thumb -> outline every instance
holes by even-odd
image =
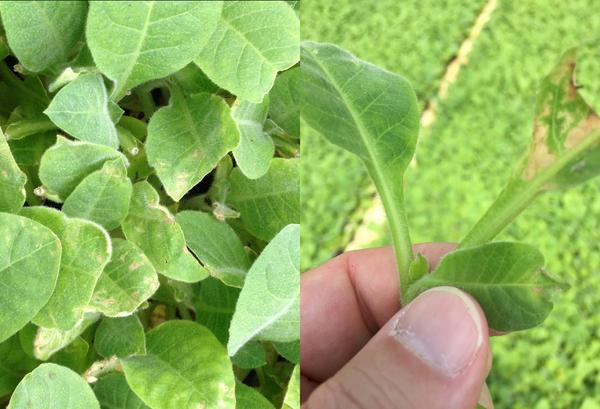
[[[400,311],[370,340],[368,344],[331,378],[322,384],[312,393],[302,409],[334,409],[338,408],[359,409],[449,409],[474,409],[477,405],[491,362],[486,319],[478,304],[468,295],[453,287],[438,287],[425,292]]]

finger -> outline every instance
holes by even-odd
[[[301,351],[302,373],[315,381],[322,381],[333,375],[336,371],[365,345],[377,330],[389,320],[391,316],[399,310],[399,285],[393,248],[387,247],[345,253],[320,267],[303,274],[301,285]],[[414,251],[424,254],[432,265],[436,265],[442,255],[453,249],[455,245],[448,243],[416,245]]]
[[[449,287],[439,287],[425,292],[398,313],[336,374],[317,388],[307,400],[302,409],[336,408],[361,409],[415,408],[422,409],[472,409],[476,407],[489,369],[488,362],[489,353],[488,332],[484,315],[476,302],[471,297],[457,289]]]
[[[319,385],[319,383],[313,381],[306,377],[302,375],[301,376],[301,385],[300,389],[301,393],[301,402],[305,402],[312,393]]]

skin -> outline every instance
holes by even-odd
[[[390,335],[403,310],[398,300],[399,286],[393,248],[387,247],[345,253],[314,269],[303,274],[301,281],[301,387],[302,409],[385,409],[389,408],[412,409],[474,409],[478,402],[489,409],[494,407],[484,381],[491,367],[491,354],[485,317],[479,306],[469,295],[450,288],[470,305],[482,335],[480,345],[469,366],[457,375],[452,377],[442,376]],[[425,255],[432,269],[444,255],[456,246],[447,242],[415,245],[413,251]],[[444,321],[444,314],[450,314],[445,307],[448,303],[441,299],[436,315]],[[446,293],[433,291],[435,297],[449,297]],[[441,338],[461,335],[450,331]]]

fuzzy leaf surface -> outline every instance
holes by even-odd
[[[11,398],[8,409],[100,409],[100,406],[92,390],[82,377],[75,372],[65,367],[50,363],[46,363],[39,366],[24,378],[19,384]]]
[[[48,302],[33,320],[35,324],[43,327],[67,330],[73,327],[83,316],[85,308],[89,305],[94,289],[103,269],[110,259],[112,250],[110,239],[106,231],[96,224],[85,220],[70,218],[63,213],[51,208],[43,207],[29,207],[22,210],[21,214],[51,229],[61,241],[62,247],[62,258],[60,264],[60,271],[54,292]]]
[[[106,266],[99,279],[92,297],[91,305],[108,317],[119,317],[131,315],[148,299],[155,293],[159,286],[158,275],[153,265],[140,248],[133,243],[122,239],[112,239],[113,251],[111,260]]]
[[[94,346],[99,355],[109,359],[111,356],[124,357],[136,354],[144,354],[146,350],[144,327],[137,316],[133,315],[128,317],[116,318],[103,318],[96,330],[94,342]]]
[[[96,322],[100,317],[100,313],[90,312],[86,312],[80,320],[71,328],[67,330],[63,330],[55,328],[49,328],[39,327],[35,333],[32,347],[33,354],[36,358],[44,361],[49,359],[56,353],[62,350],[73,343],[85,330]]]
[[[228,351],[231,357],[248,342],[254,339],[284,342],[290,342],[299,339],[300,275],[299,269],[300,253],[299,225],[288,225],[269,243],[254,263],[248,274],[237,303],[235,312],[230,327],[230,335],[228,343]]]
[[[223,6],[219,21],[214,27],[210,38],[194,61],[206,74],[216,84],[244,100],[260,103],[272,87],[277,73],[290,67],[299,61],[299,20],[292,8],[280,1],[259,2],[227,1]]]
[[[300,108],[301,104],[300,91],[302,76],[300,67],[294,67],[282,73],[276,78],[274,86],[270,93],[270,105],[269,114],[274,122],[290,135],[297,139],[300,138]]]
[[[87,142],[73,141],[58,135],[55,144],[46,150],[41,159],[39,173],[40,179],[46,189],[52,194],[57,196],[63,201],[71,194],[84,178],[95,171],[100,170],[106,161],[120,158],[126,166],[128,160],[119,152],[106,146]]]
[[[1,1],[0,6],[0,11],[9,46],[24,67],[29,70],[35,72],[42,71],[56,64],[65,63],[73,56],[74,50],[83,35],[87,10],[87,3],[79,1]]]
[[[104,74],[116,83],[112,98],[120,100],[130,88],[150,80],[164,77],[186,66],[200,51],[214,30],[222,7],[222,2],[218,1],[129,1],[125,2],[97,1],[91,3],[87,21],[86,36],[89,47],[97,66]]]
[[[28,218],[0,212],[0,280],[0,342],[4,341],[23,327],[43,308],[54,292],[59,272],[62,251],[59,239],[50,229]]]
[[[239,129],[240,133],[240,144],[232,151],[238,166],[245,176],[251,179],[256,179],[262,176],[268,171],[271,160],[275,150],[274,144],[270,136],[264,131],[263,126],[268,114],[269,104],[269,99],[265,98],[262,103],[258,104],[246,101],[236,101],[233,106],[231,114]]]
[[[101,76],[89,74],[80,76],[65,86],[56,94],[48,107],[44,112],[57,126],[67,132],[75,138],[84,141],[95,143],[117,149],[119,142],[115,126],[110,116],[108,95]]]
[[[170,321],[160,325],[147,334],[147,354],[129,357],[121,360],[127,381],[134,392],[150,407],[165,408],[196,409],[200,407],[231,409],[235,408],[235,380],[231,364],[225,349],[208,329],[192,321]]]
[[[187,244],[191,250],[202,263],[211,275],[232,286],[241,287],[245,276],[252,263],[241,241],[233,229],[225,222],[219,221],[210,214],[196,211],[184,211],[177,214],[177,221],[183,230]]]
[[[172,96],[170,105],[159,109],[152,117],[149,124],[146,148],[149,164],[155,169],[169,196],[178,201],[213,169],[220,159],[239,144],[239,132],[230,114],[230,109],[222,98],[205,93],[184,96],[179,89],[171,87]]]
[[[223,345],[226,345],[229,335],[229,326],[234,313],[238,297],[240,292],[239,288],[228,286],[224,284],[216,278],[209,278],[201,283],[198,287],[194,289],[194,305],[197,315],[196,321],[210,329]]]
[[[127,170],[121,159],[114,159],[104,163],[103,167],[87,176],[82,181],[67,198],[63,205],[62,210],[66,215],[90,220],[101,225],[109,231],[118,227],[128,214],[133,189],[131,181],[127,176]]]
[[[127,239],[140,247],[159,273],[179,281],[188,282],[200,281],[207,277],[207,273],[187,250],[184,234],[181,228],[167,208],[160,205],[159,195],[148,182],[138,182],[134,187],[129,214],[122,224],[123,231]]]
[[[253,235],[265,241],[270,240],[286,225],[300,222],[300,184],[299,180],[300,164],[300,159],[289,159],[275,158],[271,162],[268,172],[260,178],[255,180],[250,180],[237,168],[232,171],[230,178],[230,190],[227,200],[240,214],[241,220],[245,228]]]
[[[27,182],[27,176],[21,170],[17,164],[9,146],[1,130],[0,131],[0,212],[16,213],[23,206],[26,197],[25,186]]]
[[[102,408],[117,409],[150,409],[150,407],[146,406],[129,387],[124,374],[116,372],[102,377],[94,386],[94,392]]]

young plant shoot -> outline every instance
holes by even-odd
[[[540,194],[577,185],[600,173],[600,118],[580,96],[575,80],[576,49],[568,50],[541,84],[537,99],[534,129],[529,150],[496,201],[460,243],[456,250],[446,255],[431,273],[423,255],[413,255],[403,197],[403,175],[414,154],[419,127],[419,111],[415,95],[407,79],[361,60],[337,46],[307,41],[301,47],[303,86],[302,116],[308,124],[319,132],[329,141],[359,156],[365,164],[380,196],[386,212],[393,240],[399,276],[401,304],[405,305],[422,292],[435,286],[454,286],[467,292],[477,299],[485,313],[490,327],[499,331],[513,331],[526,329],[542,323],[552,309],[552,294],[565,286],[544,271],[544,257],[536,248],[528,244],[512,242],[492,242],[495,236],[514,219]]]

